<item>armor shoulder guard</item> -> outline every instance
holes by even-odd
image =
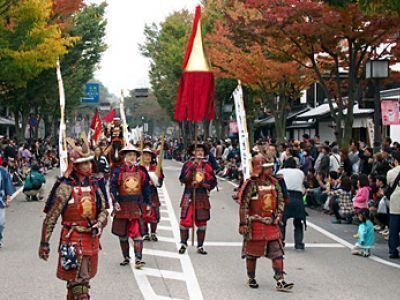
[[[60,191],[63,195],[64,193],[67,189],[71,190],[72,181],[70,179],[63,177],[58,177],[55,183],[52,188],[45,205],[43,212],[47,214],[51,209],[55,202],[57,197],[60,193]]]
[[[243,198],[243,195],[246,189],[250,187],[252,183],[252,180],[251,179],[247,179],[242,185],[238,193],[238,202],[241,203]]]

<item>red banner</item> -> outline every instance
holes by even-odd
[[[103,121],[107,123],[111,123],[116,115],[116,113],[115,109],[111,109],[113,110],[109,112],[103,119]]]

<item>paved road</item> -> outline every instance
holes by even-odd
[[[257,276],[260,286],[258,290],[249,289],[246,285],[245,262],[240,258],[241,238],[237,233],[238,223],[238,206],[231,198],[233,186],[229,182],[220,181],[219,190],[212,193],[212,219],[209,224],[206,247],[209,252],[208,256],[197,255],[195,248],[190,248],[187,254],[181,256],[177,254],[179,235],[178,222],[180,197],[183,188],[177,181],[181,165],[167,160],[164,167],[166,175],[166,184],[160,191],[162,206],[162,221],[159,227],[159,242],[146,242],[144,253],[147,268],[136,270],[129,266],[123,267],[118,266],[121,259],[117,238],[110,233],[110,226],[106,230],[102,239],[103,249],[100,256],[99,274],[92,282],[92,299],[253,299],[370,299],[375,297],[379,299],[392,299],[397,296],[400,271],[399,265],[382,259],[386,257],[384,241],[378,245],[377,256],[370,259],[352,256],[348,248],[353,242],[351,235],[357,230],[355,226],[330,224],[329,217],[314,211],[310,212],[309,227],[306,233],[306,252],[296,252],[291,245],[292,239],[289,228],[285,262],[288,279],[296,284],[292,294],[283,294],[275,291],[272,276],[271,262],[266,259],[259,260]],[[0,250],[0,299],[64,299],[65,283],[55,278],[56,260],[56,251],[58,240],[58,228],[52,239],[51,247],[52,251],[50,260],[46,263],[38,259],[37,252],[43,215],[43,203],[26,202],[21,194],[16,199],[7,213],[5,247]],[[54,181],[50,174],[47,189],[48,191]]]

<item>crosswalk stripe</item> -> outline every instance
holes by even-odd
[[[159,230],[172,231],[172,227],[168,226],[166,226],[158,225],[157,228],[157,230]]]
[[[186,280],[184,274],[185,273],[172,271],[167,270],[163,270],[151,268],[147,268],[145,267],[139,270],[149,276],[160,277],[171,279],[184,281]]]
[[[143,250],[143,254],[157,256],[172,258],[180,259],[180,254],[174,252],[151,249],[148,249],[144,248]]]

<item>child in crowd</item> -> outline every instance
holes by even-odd
[[[369,214],[369,210],[365,208],[360,209],[357,215],[360,222],[358,229],[358,240],[356,244],[351,251],[353,255],[359,255],[367,257],[371,255],[371,249],[375,246],[374,226],[370,219]]]
[[[351,198],[352,194],[352,186],[351,181],[349,177],[343,177],[340,181],[340,187],[337,189],[331,189],[328,195],[332,200],[330,204],[331,204],[330,208],[333,212],[336,218],[336,219],[331,222],[334,224],[341,224],[344,219],[348,224],[351,223],[352,219],[353,210],[353,206]]]
[[[357,184],[358,186],[358,190],[353,200],[354,211],[357,213],[359,210],[368,208],[368,203],[370,195],[370,190],[368,176],[364,174],[360,174],[358,180]]]

